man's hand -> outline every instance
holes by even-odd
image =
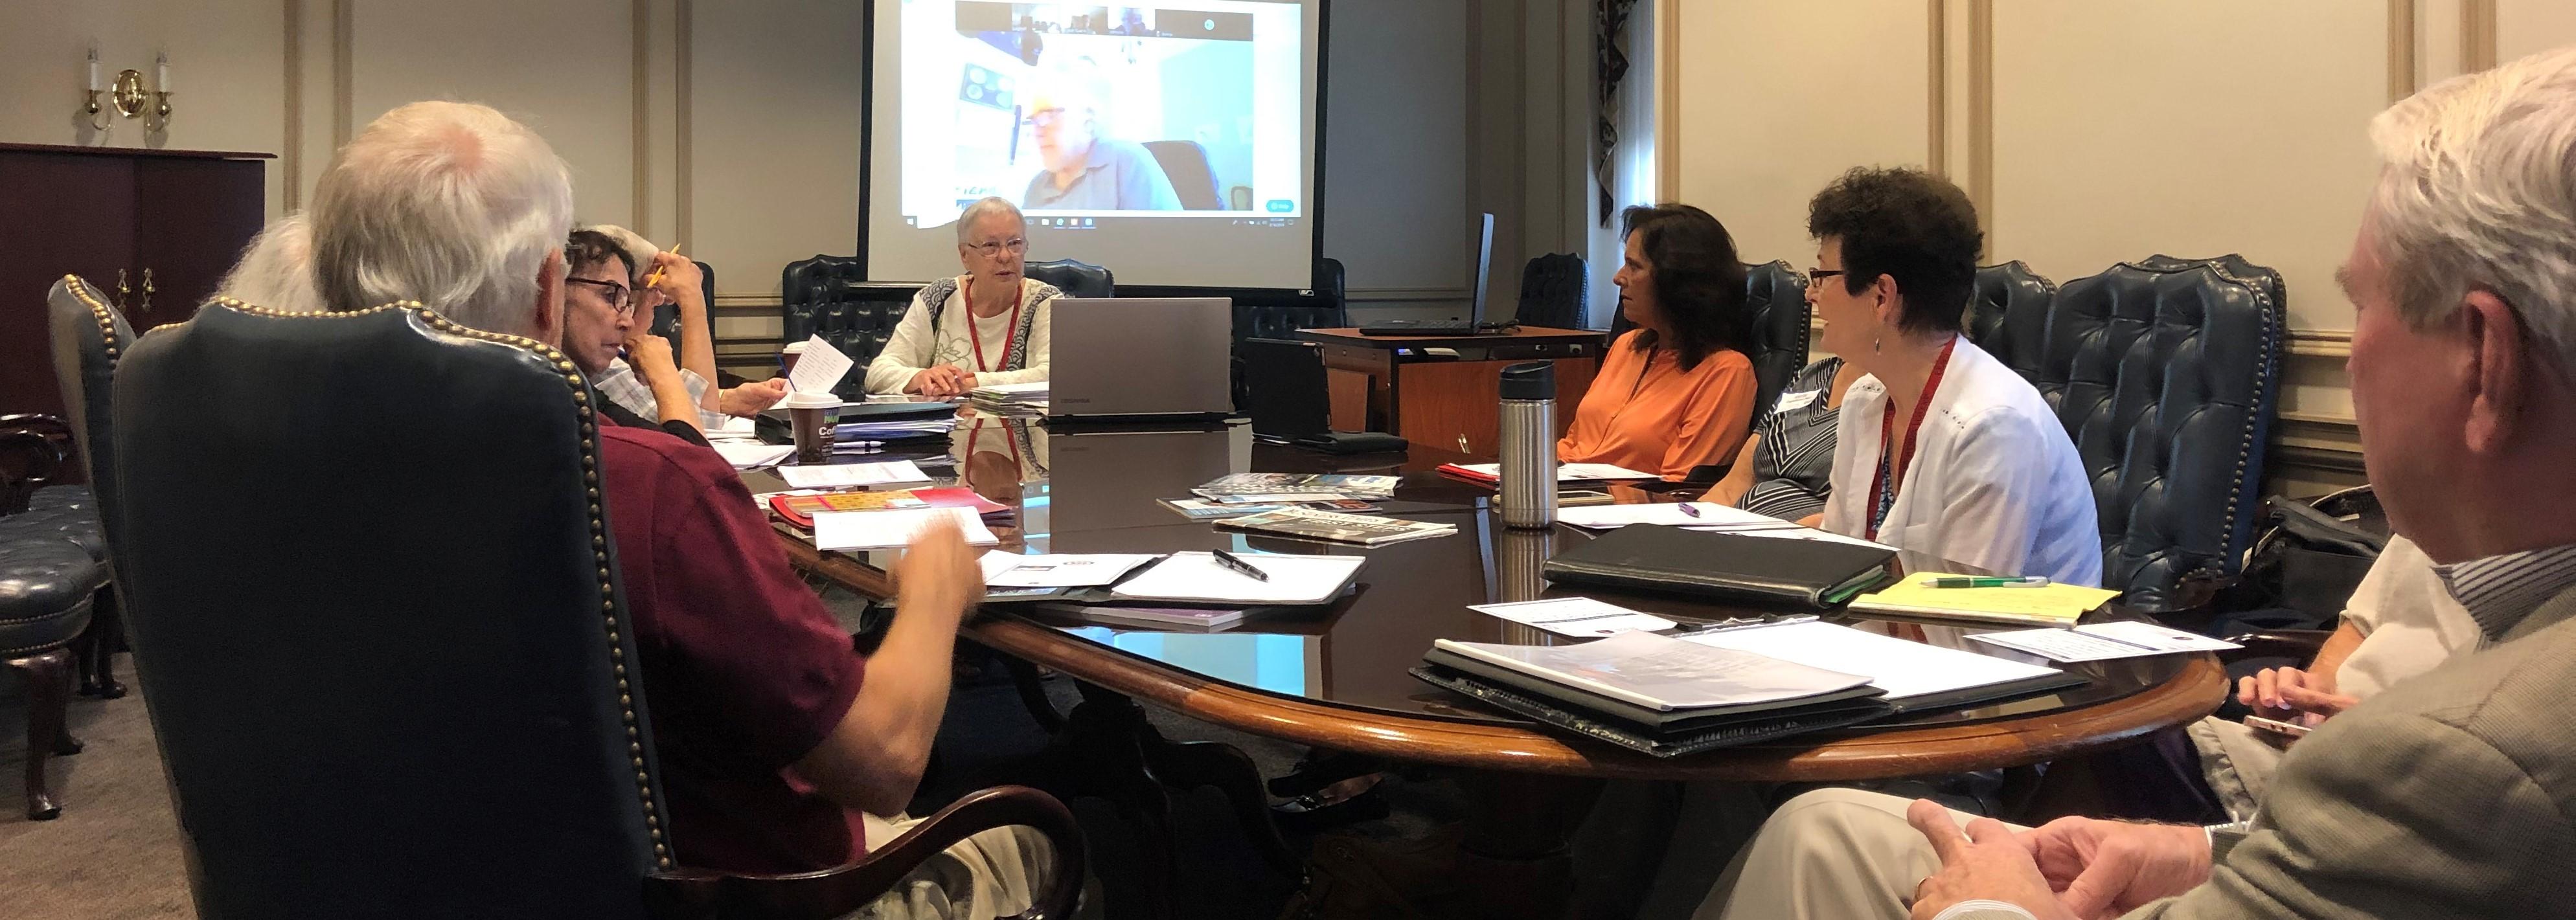
[[[974,552],[967,546],[956,523],[941,519],[913,537],[894,570],[899,615],[945,617],[952,629],[983,596],[983,577]]]
[[[2238,702],[2255,710],[2259,716],[2312,726],[2359,703],[2358,698],[2334,693],[2332,685],[2318,675],[2295,668],[2284,667],[2265,669],[2252,676],[2239,679]]]
[[[782,400],[786,393],[786,382],[782,377],[760,382],[747,382],[739,386],[722,390],[719,395],[720,411],[727,415],[739,417],[754,416]]]
[[[1991,900],[2019,905],[2043,920],[2071,917],[2061,905],[2031,855],[2002,822],[1981,817],[1968,823],[1964,836],[1946,808],[1928,800],[1917,800],[1909,806],[1906,820],[1929,840],[1942,863],[1942,869],[1918,885],[1911,911],[1914,920],[1929,920],[1953,905],[1967,900]]]
[[[955,365],[941,365],[924,369],[916,373],[903,390],[907,393],[940,398],[946,398],[966,394],[972,387],[972,375]]]
[[[638,328],[630,333],[625,341],[626,359],[638,375],[650,383],[660,375],[669,375],[676,380],[678,369],[668,340]]]
[[[2148,902],[2182,893],[2206,880],[2210,872],[2210,849],[2206,831],[2199,827],[2145,824],[2067,817],[2017,835],[2067,913],[2088,920],[2117,916]]]

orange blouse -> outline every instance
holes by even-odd
[[[1601,462],[1657,474],[1670,481],[1681,481],[1694,467],[1731,462],[1749,433],[1758,384],[1749,358],[1734,350],[1713,351],[1687,372],[1680,368],[1676,353],[1661,347],[1638,351],[1633,344],[1643,330],[1632,330],[1613,342],[1558,448],[1560,462]]]

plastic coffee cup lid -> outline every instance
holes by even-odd
[[[818,394],[799,391],[790,393],[779,405],[784,408],[795,409],[837,408],[843,404],[842,400],[833,394],[825,393]]]
[[[809,343],[801,341],[788,344],[782,348],[782,352],[788,354],[801,354],[806,348]]]

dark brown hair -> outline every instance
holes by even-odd
[[[1807,231],[1818,239],[1838,239],[1846,291],[1857,294],[1871,287],[1882,274],[1893,279],[1903,299],[1898,325],[1906,331],[1960,331],[1983,241],[1974,206],[1956,185],[1918,169],[1856,167],[1841,176],[1812,199]]]
[[[614,259],[622,263],[626,269],[625,277],[631,279],[635,276],[637,268],[632,255],[614,238],[595,230],[582,229],[573,231],[569,236],[565,248],[567,274],[577,273]]]
[[[1747,273],[1729,232],[1718,220],[1700,208],[1679,204],[1630,207],[1623,212],[1622,238],[1635,237],[1648,264],[1654,298],[1673,339],[1680,367],[1688,371],[1717,350],[1743,351],[1750,338],[1750,318],[1746,315]],[[1635,346],[1641,350],[1661,345],[1659,333],[1650,329],[1639,332]]]

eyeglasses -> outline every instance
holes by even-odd
[[[997,257],[1005,251],[1015,255],[1026,253],[1027,241],[1023,238],[1013,238],[1006,241],[998,241],[975,244],[967,244],[965,248],[975,251],[987,257]]]
[[[580,278],[567,278],[566,282],[593,286],[602,290],[612,310],[622,317],[634,314],[636,304],[629,286],[606,281]]]
[[[1812,268],[1807,271],[1807,286],[1811,289],[1819,288],[1828,279],[1846,274],[1846,270],[1830,270],[1819,268]]]
[[[1041,128],[1049,128],[1059,123],[1067,113],[1066,109],[1058,107],[1045,109],[1030,113],[1026,120],[1031,126]]]

